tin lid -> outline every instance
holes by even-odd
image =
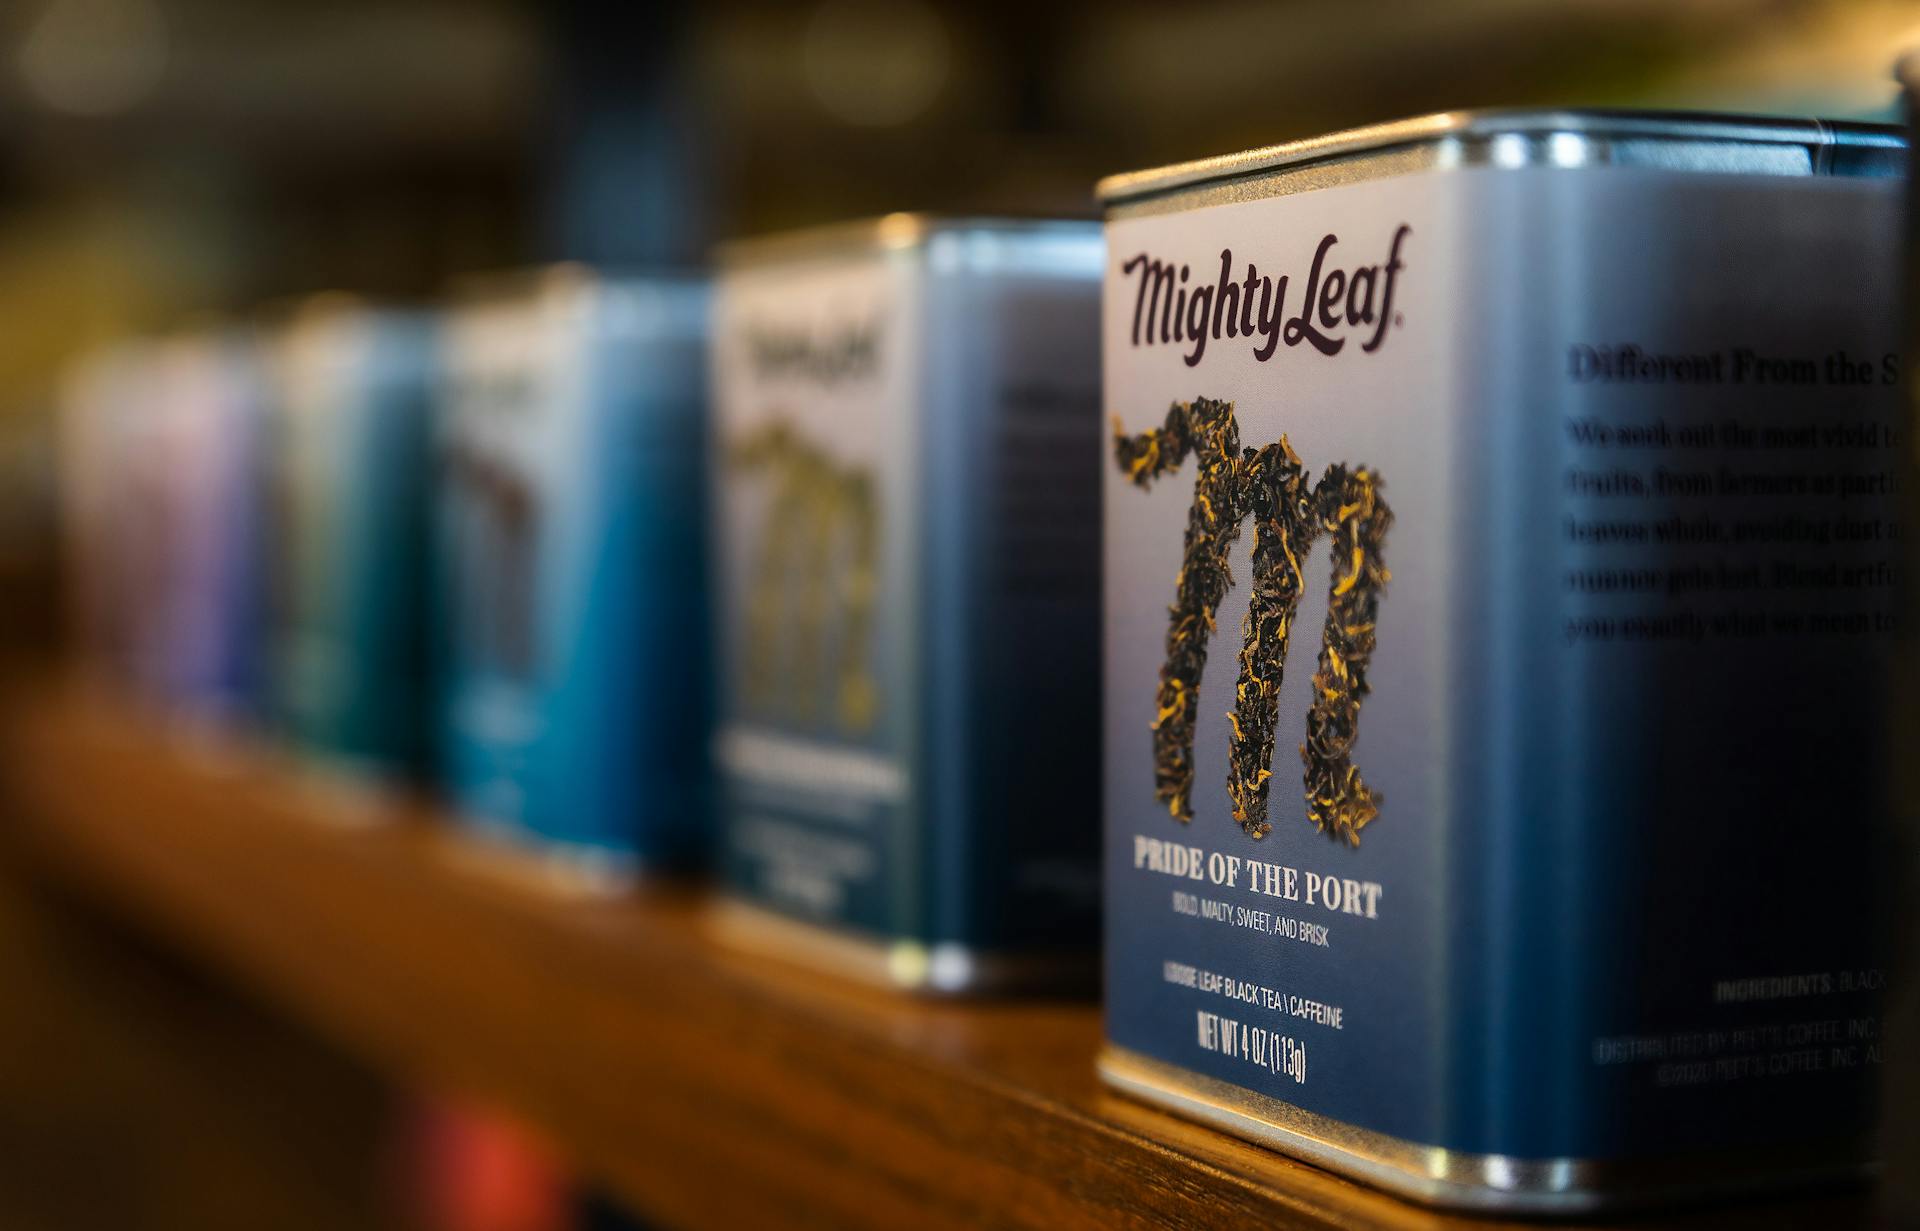
[[[515,317],[527,328],[531,322],[544,320],[560,328],[594,334],[627,334],[654,339],[704,331],[709,280],[704,274],[675,271],[637,272],[570,261],[521,268],[463,274],[450,282],[444,299],[454,321]]]
[[[445,291],[445,301],[457,307],[580,295],[590,292],[603,278],[594,267],[581,262],[566,261],[542,265],[465,272],[450,278]]]
[[[898,212],[875,217],[721,242],[715,249],[715,260],[722,268],[800,261],[867,251],[904,250],[920,247],[941,234],[990,234],[1012,236],[1053,236],[1069,234],[1097,234],[1097,221],[1044,217],[1032,218],[955,215],[920,212]]]
[[[1097,199],[1108,206],[1233,179],[1346,160],[1365,161],[1385,154],[1424,147],[1449,154],[1423,163],[1429,167],[1469,165],[1520,166],[1644,165],[1671,169],[1790,175],[1884,175],[1894,173],[1906,142],[1901,129],[1888,125],[1815,119],[1633,110],[1583,109],[1540,110],[1521,109],[1442,112],[1221,156],[1103,178],[1096,186]]]
[[[708,282],[704,270],[630,268],[618,266],[603,267],[575,260],[525,266],[471,271],[456,275],[446,282],[441,302],[456,307],[503,302],[577,299],[624,288],[651,289],[667,295],[700,291]]]

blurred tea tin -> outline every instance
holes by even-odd
[[[441,752],[449,791],[477,827],[515,840],[580,887],[616,887],[636,871],[685,865],[699,857],[707,812],[703,746],[708,722],[702,425],[707,290],[699,281],[668,278],[622,279],[565,266],[476,286],[446,321],[447,401],[435,444],[446,673]]]
[[[1901,438],[1898,257],[1903,140],[1887,128],[1805,121],[1581,111],[1443,114],[1109,180],[1105,298],[1105,693],[1107,1081],[1117,1089],[1406,1196],[1450,1206],[1553,1213],[1852,1174],[1870,1162],[1886,953],[1887,741]]]
[[[140,348],[132,403],[114,416],[113,525],[122,589],[116,601],[126,604],[132,679],[144,692],[184,716],[224,723],[257,717],[261,694],[264,389],[258,338],[239,326],[216,326],[172,335]]]
[[[1093,966],[1098,802],[1097,751],[1085,711],[1097,691],[1098,581],[1097,368],[1100,235],[1094,224],[893,217],[736,244],[722,252],[712,347],[720,689],[716,745],[728,900],[717,919],[730,940],[882,983],[933,992],[1084,986]]]
[[[436,356],[434,321],[423,313],[377,309],[338,294],[307,300],[284,327],[275,348],[272,425],[273,601],[270,678],[275,717],[294,740],[332,760],[380,776],[422,768],[431,710],[427,621],[428,587],[429,437]]]
[[[132,449],[133,415],[149,410],[155,350],[150,342],[129,339],[88,352],[74,364],[61,384],[58,418],[58,487],[66,590],[78,660],[90,672],[107,681],[124,685],[133,678],[139,630],[133,584],[139,570],[133,508],[145,498]]]

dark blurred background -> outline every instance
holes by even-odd
[[[1888,114],[1890,59],[1920,15],[1913,4],[1832,0],[1457,0],[1453,3],[930,3],[925,0],[542,6],[490,0],[14,0],[0,17],[0,268],[5,270],[9,394],[82,332],[330,287],[410,295],[432,294],[453,273],[547,259],[696,264],[716,238],[899,208],[1091,212],[1090,184],[1099,175],[1439,108],[1542,103],[1628,103],[1854,115]]]
[[[1879,0],[1389,0],[1379,3],[932,3],[927,0],[540,5],[493,0],[11,0],[0,8],[0,641],[14,657],[43,654],[55,636],[52,412],[59,376],[75,356],[116,336],[238,314],[322,288],[424,301],[460,274],[567,258],[625,267],[694,266],[723,238],[902,208],[1092,215],[1097,176],[1431,110],[1484,105],[1625,104],[1892,118],[1891,62],[1920,27],[1920,5]],[[459,1176],[462,1158],[507,1181],[488,1208],[548,1226],[539,1151],[402,1091],[56,893],[0,877],[0,1226],[361,1226],[426,1217],[420,1195],[394,1199],[395,1168]],[[303,1108],[291,1119],[249,1092],[269,1087]]]
[[[325,288],[424,298],[461,273],[566,258],[622,265],[696,265],[716,239],[901,208],[1090,214],[1096,176],[1424,111],[1467,106],[1563,103],[1693,106],[1853,116],[1891,115],[1890,61],[1920,20],[1920,7],[1897,0],[1385,0],[1379,3],[934,3],[924,0],[546,6],[500,0],[14,0],[0,9],[0,467],[6,478],[0,545],[14,571],[45,542],[48,408],[56,375],[75,353],[106,339]],[[30,623],[35,613],[12,603],[8,624]]]

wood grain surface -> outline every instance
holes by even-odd
[[[1429,1212],[1107,1093],[1093,1074],[1101,1020],[1092,1002],[959,1004],[908,1000],[735,953],[709,939],[704,898],[688,887],[657,887],[620,900],[569,898],[479,859],[427,803],[342,789],[255,745],[177,731],[86,687],[39,681],[0,697],[0,828],[37,862],[400,1076],[497,1101],[540,1125],[585,1169],[665,1226],[1034,1227],[1240,1226],[1358,1228],[1510,1226]],[[1868,1222],[1872,1195],[1856,1190],[1594,1226],[1843,1228]]]

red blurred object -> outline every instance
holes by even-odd
[[[412,1110],[403,1131],[403,1195],[415,1218],[430,1231],[563,1231],[572,1226],[569,1177],[556,1152],[533,1131],[501,1113],[446,1099],[422,1098]]]

